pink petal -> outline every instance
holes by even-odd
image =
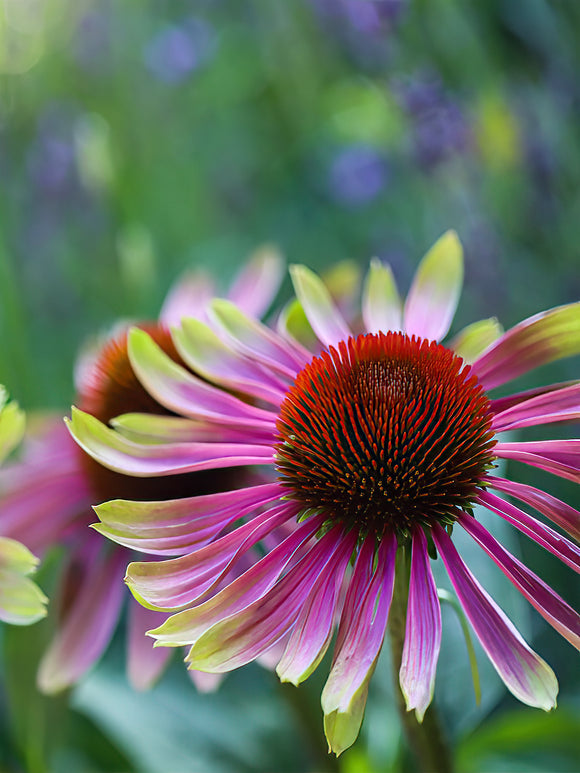
[[[307,555],[278,581],[267,594],[237,613],[219,621],[196,641],[187,658],[193,668],[219,673],[232,670],[254,660],[273,645],[293,627],[304,606],[308,606],[311,594],[324,597],[326,588],[337,584],[337,574],[341,578],[354,545],[353,537],[345,539],[342,527],[336,527],[315,543]],[[315,642],[309,642],[311,659],[317,657],[326,637],[321,642],[318,633]]]
[[[179,328],[173,329],[173,340],[182,358],[194,372],[213,382],[254,398],[262,399],[268,403],[278,407],[283,399],[290,381],[274,375],[270,369],[264,368],[250,358],[243,357],[231,349],[219,335],[201,321],[193,319],[183,319]]]
[[[525,320],[508,331],[479,358],[473,364],[474,372],[486,390],[499,386],[522,375],[530,370],[562,358],[572,356],[580,352],[580,303],[555,308],[536,315]]]
[[[437,241],[424,257],[417,270],[404,307],[404,329],[409,334],[432,340],[440,340],[447,334],[456,309],[463,281],[463,251],[457,235],[454,231],[448,231]]]
[[[79,445],[97,461],[110,469],[126,474],[142,477],[175,474],[200,470],[247,465],[271,464],[273,457],[273,448],[266,445],[202,443],[140,444],[130,441],[98,421],[95,417],[73,408],[72,421],[67,423],[71,434]]]
[[[501,412],[494,414],[492,428],[497,432],[560,421],[572,421],[580,418],[580,384],[576,384],[532,397]]]
[[[312,355],[307,351],[288,340],[284,339],[269,327],[245,315],[235,306],[229,302],[219,299],[212,302],[210,314],[212,322],[227,339],[231,346],[239,353],[275,371],[284,377],[293,380],[299,370],[303,368],[311,359]]]
[[[554,673],[544,661],[530,649],[510,620],[479,584],[461,559],[448,535],[440,525],[436,524],[432,527],[432,535],[460,602],[482,646],[505,685],[519,700],[528,705],[549,710],[555,707],[558,687]]]
[[[493,413],[498,414],[508,409],[532,398],[550,393],[579,384],[580,382],[571,380],[571,381],[555,383],[517,393],[503,397],[493,399],[490,401]]]
[[[270,429],[275,426],[276,414],[253,406],[240,400],[227,392],[205,382],[177,364],[141,329],[133,327],[128,336],[128,348],[131,364],[140,381],[147,390],[159,403],[175,413],[188,417],[206,419],[231,426]]]
[[[163,304],[159,318],[160,322],[168,329],[177,324],[185,317],[193,317],[205,319],[205,308],[215,293],[215,285],[210,275],[200,269],[183,275],[170,290]]]
[[[275,583],[280,575],[290,563],[299,559],[308,549],[309,542],[323,523],[323,516],[313,516],[297,526],[285,540],[214,596],[198,606],[175,614],[168,618],[162,626],[147,633],[157,639],[158,643],[165,646],[175,646],[192,644],[207,630],[221,620],[235,614],[266,594]]]
[[[134,562],[128,566],[126,580],[130,588],[137,598],[154,607],[170,609],[182,607],[195,601],[218,583],[239,556],[255,545],[274,529],[297,515],[299,507],[286,502],[281,505],[261,513],[224,536],[193,552],[178,558],[162,561]]]
[[[109,420],[109,425],[129,440],[140,443],[177,442],[208,442],[229,443],[233,442],[270,443],[275,441],[275,430],[273,426],[268,429],[230,426],[226,424],[219,424],[214,421],[199,419],[192,419],[147,413],[127,413]]]
[[[228,294],[228,298],[237,306],[249,316],[259,318],[268,310],[276,294],[284,276],[284,259],[275,246],[265,245],[254,252],[250,259],[244,266],[235,279]]]
[[[458,518],[459,522],[463,527],[482,547],[500,568],[503,572],[534,607],[554,628],[576,648],[580,650],[580,616],[554,591],[517,559],[500,545],[491,534],[472,517],[461,513]]]
[[[510,458],[545,470],[551,473],[571,480],[575,482],[580,482],[580,440],[549,441],[503,443],[497,443],[494,449],[494,454],[501,458]]]
[[[432,700],[434,689],[437,662],[440,648],[442,631],[440,606],[427,552],[427,541],[422,529],[418,528],[413,533],[412,554],[405,639],[399,676],[401,689],[407,703],[407,710],[415,709],[417,720],[422,723],[425,712]]]
[[[360,550],[350,584],[357,592],[348,593],[340,623],[332,667],[321,698],[325,716],[335,712],[348,714],[352,703],[361,687],[364,687],[382,647],[393,590],[396,547],[396,540],[391,534],[382,539],[378,551],[376,565],[369,577],[369,556],[372,540],[367,538],[367,547]]]
[[[351,335],[350,329],[332,300],[330,293],[321,279],[314,272],[302,265],[295,265],[290,267],[291,276],[296,294],[310,324],[319,340],[326,346],[337,345],[340,341],[348,339]]]
[[[337,551],[337,564],[333,565],[328,575],[324,573],[319,576],[304,602],[277,668],[278,677],[284,682],[291,682],[297,686],[315,670],[325,653],[332,638],[333,628],[343,577],[354,548],[354,531],[343,537],[343,545]]]
[[[146,631],[162,622],[162,615],[157,612],[150,610],[131,600],[128,613],[127,654],[127,664],[129,681],[135,690],[148,690],[157,680],[163,671],[171,654],[171,650],[164,648],[155,648],[150,638],[146,636]]]
[[[219,493],[159,502],[134,502],[116,499],[93,508],[102,522],[93,526],[98,532],[127,547],[159,555],[173,555],[186,553],[211,541],[230,523],[245,516],[260,507],[280,498],[283,493],[278,483],[273,483]]]
[[[489,492],[482,491],[476,500],[498,514],[517,528],[523,533],[557,557],[567,565],[576,571],[580,571],[580,548],[565,537],[513,505]]]
[[[118,619],[124,590],[122,579],[127,557],[125,551],[117,549],[107,554],[103,551],[100,540],[93,540],[84,564],[75,563],[73,570],[80,573],[79,578],[70,577],[70,588],[74,590],[74,597],[48,649],[41,660],[37,679],[39,688],[45,693],[56,693],[72,685],[99,659],[109,642]]]
[[[488,479],[489,485],[495,489],[509,494],[534,508],[554,522],[578,541],[580,541],[580,513],[569,505],[539,489],[524,484],[518,483],[493,476]]]

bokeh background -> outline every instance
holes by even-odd
[[[206,266],[224,286],[251,251],[265,242],[276,243],[290,262],[303,262],[322,272],[345,259],[363,271],[372,255],[389,261],[405,290],[421,255],[449,227],[457,229],[466,251],[466,287],[454,327],[484,316],[497,316],[506,327],[545,308],[579,299],[580,287],[580,3],[548,0],[492,0],[475,4],[451,0],[139,0],[0,0],[0,380],[28,411],[69,410],[74,359],[83,341],[122,317],[154,318],[170,285],[187,267]],[[376,673],[361,738],[338,762],[326,755],[318,700],[326,666],[299,689],[279,685],[273,675],[255,665],[230,675],[216,694],[199,694],[176,661],[157,687],[145,694],[133,693],[124,676],[121,632],[98,668],[72,693],[49,700],[34,690],[35,661],[49,633],[45,622],[28,629],[0,629],[4,663],[0,675],[0,772],[131,771],[340,771],[359,773],[413,770],[400,735],[391,689],[387,651]],[[482,657],[483,701],[475,705],[460,625],[447,609],[436,695],[461,771],[576,771],[580,757],[578,663],[575,654],[511,589],[474,548],[476,573],[556,671],[561,683],[560,708],[548,716],[520,705],[506,693]],[[572,603],[579,601],[568,570],[508,531],[501,538]],[[577,377],[577,363],[561,363],[539,374],[543,383]],[[580,502],[573,485],[545,477],[547,489],[578,507]],[[40,573],[47,589],[61,558],[56,553]],[[540,485],[544,478],[521,469],[518,479]],[[290,297],[287,281],[279,299]]]

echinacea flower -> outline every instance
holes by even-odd
[[[56,544],[65,548],[65,564],[54,606],[59,611],[56,632],[40,662],[37,682],[44,692],[54,693],[72,685],[100,658],[112,636],[120,616],[123,599],[123,571],[133,554],[124,548],[113,547],[88,527],[94,517],[90,506],[117,496],[141,500],[179,497],[218,491],[236,482],[233,477],[207,473],[140,480],[106,470],[81,451],[59,417],[47,419],[29,433],[22,458],[0,471],[0,535],[21,541],[42,557]],[[160,425],[149,429],[157,436],[170,412],[150,397],[137,380],[127,354],[127,324],[120,324],[106,340],[82,354],[76,368],[77,401],[84,409],[106,423],[129,410],[144,412]],[[181,364],[168,329],[185,314],[204,318],[204,305],[216,292],[210,277],[202,273],[190,273],[177,283],[165,302],[158,321],[141,324],[168,356]],[[229,297],[242,305],[250,316],[264,314],[277,290],[282,272],[282,261],[274,249],[264,248],[244,267],[230,289]],[[135,603],[130,604],[128,621],[128,676],[135,687],[147,688],[162,670],[169,654],[154,649],[144,633],[159,617]],[[133,430],[146,442],[148,438],[137,427]]]
[[[24,625],[34,623],[45,616],[47,599],[43,592],[29,577],[38,564],[38,559],[21,543],[13,539],[0,537],[0,620],[11,624]],[[25,427],[25,418],[16,401],[8,402],[8,396],[4,387],[0,385],[0,464],[21,441]]]
[[[456,235],[449,231],[426,253],[403,305],[388,267],[373,261],[363,291],[361,328],[353,330],[334,305],[324,283],[306,267],[293,267],[292,277],[299,304],[281,317],[276,331],[252,320],[231,303],[218,299],[210,306],[211,327],[185,318],[172,337],[184,362],[207,380],[203,382],[169,359],[143,330],[131,330],[129,352],[136,374],[155,399],[190,422],[192,440],[175,436],[175,442],[143,445],[74,410],[70,429],[77,441],[99,462],[123,473],[146,477],[251,464],[271,471],[271,482],[178,502],[138,503],[117,500],[97,507],[101,533],[124,545],[161,556],[184,549],[201,529],[209,542],[178,557],[130,564],[126,579],[135,596],[151,608],[173,612],[149,634],[162,646],[190,645],[189,667],[219,674],[250,662],[274,646],[283,647],[277,668],[280,679],[299,684],[317,668],[338,627],[331,669],[321,696],[329,748],[339,753],[355,741],[361,724],[369,683],[385,637],[394,585],[396,552],[411,559],[396,563],[409,572],[405,636],[399,678],[406,704],[420,722],[432,699],[441,637],[441,613],[429,557],[436,552],[443,562],[458,599],[487,656],[510,691],[524,703],[547,710],[555,706],[558,687],[554,672],[527,644],[495,600],[489,596],[458,553],[451,532],[460,527],[476,541],[538,612],[576,648],[580,640],[580,615],[491,535],[473,515],[476,504],[488,509],[577,571],[580,552],[571,540],[519,506],[530,507],[575,538],[580,534],[580,513],[545,491],[496,475],[496,460],[512,459],[577,482],[580,477],[580,440],[515,441],[501,438],[505,431],[579,419],[580,383],[555,384],[494,399],[493,390],[539,366],[580,352],[580,303],[559,307],[531,317],[503,334],[493,319],[473,324],[443,345],[459,299],[463,271],[462,250]],[[313,352],[289,333],[299,329],[300,308],[319,342]],[[245,573],[227,574],[257,544],[262,547]],[[193,437],[200,422],[208,431],[208,438]],[[280,527],[292,525],[284,539],[277,537]]]

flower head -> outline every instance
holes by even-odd
[[[139,500],[164,499],[176,500],[188,495],[219,491],[238,483],[236,471],[223,475],[212,471],[141,480],[103,468],[74,443],[60,417],[46,419],[29,432],[23,456],[0,472],[0,535],[21,541],[41,556],[56,545],[66,546],[66,559],[55,604],[59,617],[54,637],[40,663],[37,683],[45,692],[57,692],[75,683],[99,658],[109,643],[119,619],[123,600],[123,571],[133,554],[125,548],[108,544],[88,526],[94,518],[91,505],[119,496]],[[88,347],[80,356],[76,370],[77,403],[105,424],[130,410],[134,413],[121,431],[144,442],[180,433],[180,421],[146,392],[135,375],[128,352],[128,324],[123,323],[98,344]],[[215,292],[212,281],[203,274],[189,274],[181,279],[166,299],[158,321],[140,324],[173,362],[183,365],[168,330],[184,315],[203,317],[205,305]],[[265,313],[275,294],[281,274],[281,260],[275,252],[265,248],[244,267],[230,291],[230,297],[243,305],[249,315]],[[129,607],[128,672],[134,687],[145,688],[158,676],[170,651],[154,650],[143,632],[160,621],[159,615],[133,603]]]
[[[440,555],[459,601],[483,648],[508,688],[522,702],[548,710],[555,705],[558,684],[550,667],[530,648],[497,603],[485,591],[456,550],[451,532],[464,528],[545,619],[577,648],[580,641],[580,617],[568,604],[494,538],[474,517],[475,504],[488,508],[577,571],[580,552],[573,542],[519,506],[529,506],[576,538],[580,531],[580,514],[550,494],[496,475],[496,460],[513,459],[577,482],[580,476],[579,440],[517,442],[501,439],[505,430],[577,419],[580,414],[580,383],[557,384],[505,397],[493,397],[493,389],[540,365],[580,352],[580,304],[559,307],[530,318],[503,334],[495,319],[474,323],[444,345],[462,285],[462,251],[456,235],[449,231],[425,255],[403,305],[388,267],[373,261],[363,290],[362,320],[347,324],[322,281],[304,266],[291,269],[297,298],[280,317],[276,331],[249,319],[233,304],[217,300],[210,306],[210,325],[184,319],[172,337],[183,362],[215,385],[210,387],[170,360],[143,330],[132,330],[128,349],[141,383],[168,409],[189,418],[192,436],[187,442],[135,444],[80,411],[74,411],[70,428],[77,441],[101,463],[121,472],[147,477],[252,464],[270,470],[272,481],[188,500],[188,504],[113,502],[99,506],[100,532],[124,545],[173,558],[130,564],[126,579],[136,597],[152,608],[172,612],[161,626],[149,632],[161,646],[191,645],[186,661],[193,668],[219,673],[241,666],[274,647],[281,648],[277,671],[282,680],[299,684],[318,666],[337,629],[332,666],[321,698],[330,748],[339,754],[357,739],[369,683],[383,644],[395,580],[395,556],[410,556],[405,637],[399,680],[408,707],[421,720],[432,698],[441,639],[440,605],[429,556]],[[209,430],[206,438],[194,437],[199,422]],[[194,547],[201,529],[207,542]]]

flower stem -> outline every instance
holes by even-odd
[[[402,658],[405,633],[410,564],[410,546],[401,546],[398,551],[397,558],[395,584],[388,625],[391,644],[392,662],[392,669],[398,709],[403,729],[410,749],[416,760],[420,773],[453,773],[453,763],[451,753],[442,733],[435,706],[432,704],[426,712],[422,723],[418,723],[414,712],[407,711],[404,697],[399,687],[399,670]]]

